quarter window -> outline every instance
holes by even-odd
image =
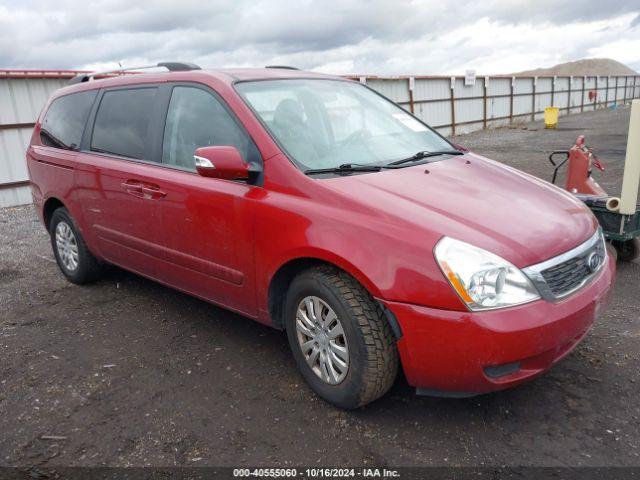
[[[210,93],[200,88],[184,86],[176,86],[172,93],[165,126],[163,144],[163,163],[189,170],[195,171],[195,165],[193,156],[196,149],[200,147],[217,145],[222,146],[235,146],[246,161],[252,161],[257,153],[252,141],[234,120],[224,106]]]
[[[85,125],[95,98],[97,94],[97,90],[92,90],[83,92],[66,95],[58,98],[54,100],[46,113],[41,125],[41,138],[44,145],[60,148],[75,150],[79,148]]]
[[[135,89],[113,90],[104,93],[96,115],[91,144],[91,150],[104,153],[119,155],[136,159],[144,159],[149,129],[157,88],[139,88]]]

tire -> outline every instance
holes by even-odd
[[[612,240],[612,244],[617,252],[617,260],[625,262],[632,262],[640,256],[640,238],[637,237],[630,240],[623,242]]]
[[[59,207],[52,215],[49,230],[53,252],[60,270],[70,282],[77,284],[84,284],[92,282],[99,278],[102,270],[100,263],[90,252],[75,222],[65,207]]]
[[[322,266],[307,270],[295,277],[289,289],[284,312],[287,335],[294,358],[300,371],[307,382],[320,397],[340,408],[349,409],[360,407],[375,400],[385,394],[393,384],[398,371],[398,354],[394,334],[380,306],[357,280],[347,274],[329,266]],[[302,320],[298,324],[298,318],[306,317],[310,320],[315,317],[326,321],[325,327],[309,328],[309,322]],[[330,359],[338,375],[326,375],[330,370],[323,359]],[[337,326],[342,326],[342,334],[332,339],[327,339],[341,330]],[[322,313],[316,316],[311,310],[318,310]],[[346,348],[346,353],[339,353],[341,348]],[[302,344],[307,346],[304,354]],[[315,337],[306,334],[316,333]],[[330,311],[335,314],[335,321]],[[313,347],[308,346],[313,340]]]

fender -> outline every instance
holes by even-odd
[[[430,245],[438,239],[425,237],[419,232],[399,224],[393,225],[384,219],[370,217],[362,212],[356,213],[352,210],[341,212],[326,205],[320,210],[316,202],[311,203],[294,196],[281,197],[272,203],[273,195],[256,204],[255,257],[256,300],[261,321],[268,323],[269,301],[269,288],[276,273],[286,264],[297,259],[315,259],[332,264],[352,275],[357,280],[377,299],[416,304],[449,310],[466,311],[465,307],[442,276],[433,256]],[[282,201],[286,203],[286,209],[281,206]]]
[[[382,293],[365,273],[351,262],[331,251],[315,247],[303,247],[286,252],[276,269],[271,270],[268,280],[269,285],[273,277],[283,266],[292,261],[306,259],[317,260],[331,264],[343,270],[360,282],[374,297],[382,297]]]

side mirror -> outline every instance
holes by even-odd
[[[200,176],[232,180],[244,180],[249,178],[250,169],[250,165],[244,161],[236,147],[232,146],[208,146],[198,148],[194,153],[194,158],[197,172]]]
[[[465,153],[470,151],[469,149],[460,145],[453,143],[452,144],[456,150],[460,151]]]

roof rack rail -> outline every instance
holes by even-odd
[[[184,62],[160,62],[154,65],[141,66],[137,67],[123,68],[105,71],[101,71],[81,74],[74,77],[67,83],[70,85],[85,82],[92,80],[97,76],[129,72],[130,71],[142,70],[156,68],[166,68],[169,72],[178,71],[200,70],[201,68],[196,64]]]
[[[266,68],[277,69],[297,70],[300,70],[297,68],[292,66],[280,65],[268,65],[264,67]]]

